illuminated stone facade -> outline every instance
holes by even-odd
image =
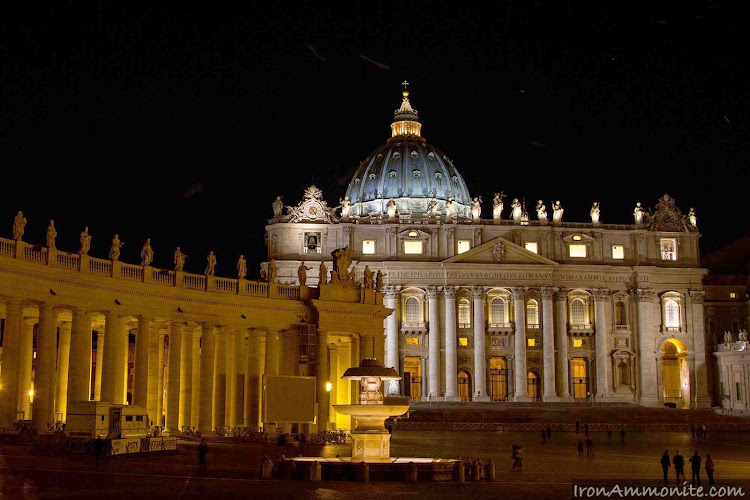
[[[396,312],[384,322],[385,366],[396,368],[404,378],[400,384],[391,384],[388,390],[417,400],[458,401],[556,401],[585,400],[634,402],[655,407],[669,402],[678,407],[706,407],[711,405],[707,383],[702,280],[707,270],[700,268],[697,218],[684,215],[668,195],[661,198],[651,214],[635,203],[633,224],[606,224],[607,214],[597,202],[592,205],[590,222],[567,222],[563,216],[565,202],[546,207],[540,200],[532,217],[517,199],[506,205],[498,194],[484,219],[479,198],[470,198],[462,177],[446,157],[424,141],[421,126],[404,126],[404,122],[419,122],[405,91],[402,106],[396,111],[390,139],[361,163],[341,202],[342,214],[321,204],[324,195],[318,189],[286,214],[277,211],[266,227],[269,260],[280,283],[295,284],[300,263],[317,268],[322,260],[329,270],[331,251],[348,246],[353,252],[356,277],[363,278],[366,269],[384,275],[384,305]],[[315,286],[320,278],[312,277],[307,282]]]

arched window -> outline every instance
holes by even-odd
[[[412,325],[420,323],[420,300],[416,297],[408,297],[405,303],[405,323]]]
[[[665,303],[664,307],[665,323],[666,328],[679,328],[680,324],[679,305],[677,301],[673,299],[668,299]]]
[[[585,305],[583,300],[579,298],[572,300],[570,307],[570,323],[573,325],[585,325]]]
[[[500,297],[495,297],[491,300],[490,323],[496,325],[503,325],[506,323],[505,316],[505,301]]]
[[[539,324],[538,305],[536,301],[532,299],[527,302],[526,313],[527,327],[532,328],[538,328]]]
[[[460,327],[469,327],[471,324],[470,315],[471,317],[471,309],[470,304],[468,300],[463,298],[458,301],[458,322]]]
[[[624,302],[617,302],[615,305],[615,324],[618,326],[622,326],[627,325],[626,312],[626,308]]]

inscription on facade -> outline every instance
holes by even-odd
[[[528,280],[587,281],[610,282],[621,282],[626,283],[638,281],[643,282],[648,282],[648,276],[641,276],[638,278],[631,276],[626,276],[591,274],[566,274],[544,273],[521,272],[517,273],[484,271],[449,271],[445,272],[435,271],[388,271],[389,278],[394,279],[433,279],[437,278],[458,279],[486,279],[509,280]]]

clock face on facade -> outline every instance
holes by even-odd
[[[313,201],[309,201],[303,205],[303,212],[305,216],[311,219],[318,219],[319,215],[323,213],[322,207],[319,202]]]

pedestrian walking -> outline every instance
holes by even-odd
[[[520,471],[523,468],[522,463],[522,446],[514,444],[512,447],[512,470],[514,470],[518,467]]]
[[[579,434],[580,428],[580,422],[577,420],[576,419],[575,426],[576,434]]]
[[[705,438],[706,438],[707,432],[707,427],[704,423],[702,426],[702,437]]]
[[[701,458],[696,450],[693,457],[689,459],[691,466],[692,475],[691,484],[696,487],[696,480],[697,482],[697,486],[700,486],[700,474]]]
[[[705,469],[711,486],[715,486],[715,482],[713,474],[714,472],[714,463],[712,459],[710,454],[706,456]]]
[[[625,444],[625,435],[626,433],[624,427],[622,427],[620,432],[620,436],[622,445],[623,447]]]
[[[668,481],[668,471],[671,465],[670,457],[666,449],[661,458],[661,464],[663,472],[663,478],[665,485]]]
[[[552,431],[551,426],[548,426],[546,432],[547,441],[551,439],[551,435]]]
[[[593,450],[593,442],[592,438],[588,437],[586,440],[587,456],[589,458],[593,458],[594,455]]]
[[[205,439],[202,439],[198,447],[199,463],[199,470],[202,472],[207,472],[207,460],[208,446]]]
[[[583,441],[579,439],[577,443],[578,456],[581,457],[583,457]]]
[[[545,444],[546,440],[546,431],[543,429],[541,432],[542,443]]]
[[[684,457],[680,455],[679,449],[673,458],[673,464],[675,468],[676,478],[676,484],[679,485],[680,483],[680,476],[684,476]]]

